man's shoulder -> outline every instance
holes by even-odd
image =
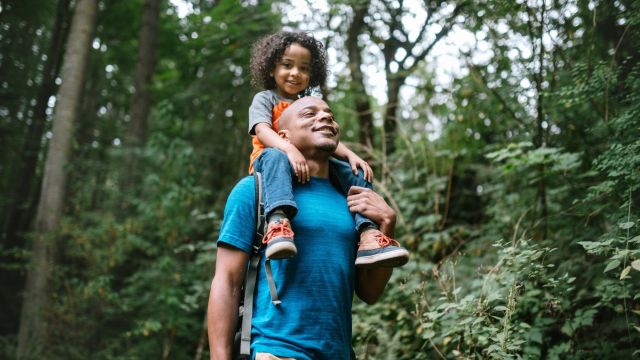
[[[233,188],[230,194],[230,198],[235,195],[243,195],[243,197],[250,195],[250,199],[254,200],[253,199],[255,192],[255,181],[254,176],[249,175],[239,180]]]
[[[218,240],[218,244],[223,243],[234,247],[246,252],[251,252],[255,230],[255,200],[254,181],[253,176],[248,176],[238,181],[229,194],[225,207],[223,220]]]

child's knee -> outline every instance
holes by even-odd
[[[276,148],[264,148],[263,153],[262,152],[261,157],[270,159],[275,158],[282,158],[282,157],[286,158],[286,154],[281,150]]]
[[[274,148],[265,148],[260,156],[260,161],[264,163],[267,162],[276,162],[283,161],[288,162],[288,158],[286,154],[282,151],[280,149]]]

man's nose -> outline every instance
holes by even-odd
[[[328,112],[324,111],[320,111],[318,114],[318,118],[320,121],[329,122],[329,123],[333,122],[332,114]]]

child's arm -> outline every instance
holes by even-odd
[[[337,157],[348,162],[350,164],[354,174],[356,177],[358,173],[357,169],[360,168],[363,170],[365,180],[372,183],[373,177],[373,171],[369,164],[352,151],[346,147],[347,146],[340,142],[334,154]]]
[[[309,169],[305,158],[295,146],[281,138],[272,128],[268,123],[259,123],[255,125],[254,131],[261,143],[267,147],[277,148],[283,151],[287,156],[291,164],[298,181],[304,183],[310,180]]]

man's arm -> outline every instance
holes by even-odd
[[[218,246],[215,274],[212,282],[208,306],[207,321],[210,350],[210,359],[226,360],[231,358],[233,339],[238,319],[238,309],[241,290],[249,258],[249,254],[235,248],[222,244]]]
[[[396,216],[395,212],[380,195],[369,189],[361,187],[353,186],[350,190],[347,199],[349,208],[351,212],[358,212],[367,217],[379,225],[381,231],[386,235],[392,237],[395,229]],[[368,269],[356,268],[356,282],[355,286],[357,296],[365,302],[369,304],[373,304],[381,297],[388,282],[392,274],[393,268],[382,268]]]

